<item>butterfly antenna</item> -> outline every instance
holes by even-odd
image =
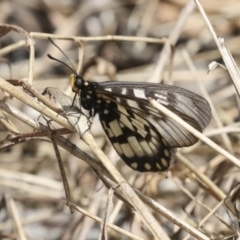
[[[47,53],[48,58],[49,58],[58,62],[59,62],[67,67],[73,72],[77,75],[78,75],[76,71],[71,67],[62,61],[53,57],[52,55],[48,54]]]
[[[68,62],[69,62],[70,66],[63,62],[53,57],[49,54],[46,55],[51,59],[59,62],[63,64],[73,71],[76,75],[78,75],[76,70],[75,68],[68,57],[61,49],[52,39],[53,38],[48,37],[48,39],[60,52],[64,55]]]

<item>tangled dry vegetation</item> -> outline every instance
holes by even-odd
[[[238,0],[221,1],[217,0],[188,1],[184,0],[98,1],[18,1],[0,1],[1,14],[0,19],[0,56],[1,120],[0,183],[1,204],[0,213],[0,239],[173,239],[238,239],[239,231],[238,191],[239,177],[239,90],[240,14],[240,5]],[[48,41],[48,36],[54,40],[86,79],[97,81],[112,80],[162,82],[180,86],[204,96],[210,103],[212,110],[212,119],[203,134],[195,133],[201,140],[192,147],[179,150],[176,160],[167,173],[141,173],[135,172],[124,164],[112,148],[96,117],[91,128],[92,136],[90,132],[80,138],[63,115],[56,111],[56,104],[40,94],[47,87],[57,87],[60,91],[72,96],[68,78],[71,72],[61,64],[46,57],[48,53],[60,60],[67,62],[62,53]],[[61,157],[63,164],[60,175],[58,164]]]

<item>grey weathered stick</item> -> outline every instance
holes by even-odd
[[[239,98],[240,96],[240,72],[235,61],[234,60],[230,52],[226,47],[223,38],[218,37],[213,28],[202,6],[198,0],[195,0],[195,2],[203,18],[207,25],[219,50],[219,51],[221,54],[224,62],[233,81],[235,87],[237,91]]]

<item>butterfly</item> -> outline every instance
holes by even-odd
[[[197,130],[202,132],[209,122],[211,117],[211,109],[207,101],[202,97],[188,90],[175,86],[156,83],[127,82],[121,81],[92,82],[84,80],[84,78],[77,74],[72,74],[70,79],[73,91],[79,94],[79,99],[81,107],[93,114],[91,115],[99,114],[99,118],[102,126],[108,138],[119,155],[125,162],[128,166],[137,171],[144,172],[149,172],[166,171],[175,157],[176,153],[176,148],[191,146],[199,140],[174,120],[160,113],[153,107],[149,103],[148,98],[152,98],[173,112]]]

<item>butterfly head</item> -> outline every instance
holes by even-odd
[[[70,82],[72,89],[72,91],[78,93],[83,87],[85,82],[83,78],[84,77],[82,77],[79,75],[75,74],[71,74],[70,78]]]

